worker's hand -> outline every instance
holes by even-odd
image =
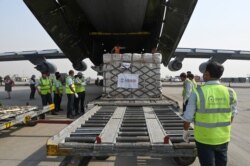
[[[77,97],[78,99],[78,94],[77,93],[74,94],[76,99]]]
[[[187,143],[189,143],[189,138],[190,134],[188,130],[184,130],[183,133],[183,140]]]

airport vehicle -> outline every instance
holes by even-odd
[[[32,119],[33,119],[39,116],[40,115],[50,111],[54,109],[54,104],[50,104],[52,105],[44,106],[44,107],[40,109],[36,106],[11,106],[5,107],[7,106],[1,106],[0,109],[0,130],[7,129],[18,124],[31,124]]]

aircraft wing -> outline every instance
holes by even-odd
[[[52,50],[31,51],[13,52],[6,52],[0,53],[0,62],[3,61],[15,61],[24,60],[28,60],[33,64],[37,66],[35,67],[38,71],[43,72],[55,73],[57,71],[57,67],[53,64],[47,61],[46,59],[55,59],[66,58],[64,54],[59,50],[55,49],[50,49]]]
[[[174,60],[170,61],[168,65],[169,70],[173,71],[177,71],[181,69],[182,65],[182,61],[186,58],[205,58],[209,59],[208,61],[201,64],[200,69],[201,73],[207,63],[212,60],[216,61],[222,64],[223,63],[228,59],[231,60],[250,60],[250,51],[238,50],[234,50],[212,49],[190,48],[177,48],[175,51],[173,56]],[[42,64],[42,66],[50,66],[52,65],[52,69],[53,65],[46,61],[46,59],[58,59],[67,58],[62,51],[55,49],[51,49],[49,50],[33,51],[11,52],[6,52],[0,53],[0,62],[3,61],[10,61],[29,60],[32,64],[37,65],[37,70],[41,71],[45,70],[44,67],[43,68],[39,70],[38,66]],[[53,69],[53,71],[56,71],[56,69]],[[98,69],[97,72],[102,69]],[[54,68],[56,68],[55,65]]]
[[[25,60],[29,60],[32,64],[36,65],[40,63],[41,62],[46,61],[46,59],[57,59],[66,58],[64,54],[59,50],[55,49],[50,49],[50,50],[32,51],[13,52],[6,52],[0,53],[0,62],[3,61],[14,61]]]
[[[235,50],[215,49],[210,49],[192,48],[177,48],[172,58],[174,58],[175,59],[169,62],[168,67],[171,71],[177,71],[181,69],[182,67],[182,61],[186,58],[208,58],[209,60],[201,64],[199,68],[201,72],[203,72],[206,65],[209,61],[213,61],[212,60],[222,64],[223,63],[227,60],[250,60],[250,51],[239,50]]]

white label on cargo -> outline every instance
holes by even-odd
[[[126,68],[126,69],[130,68],[131,63],[122,63],[121,66],[121,68]]]
[[[139,75],[137,74],[124,74],[122,73],[118,75],[118,83],[117,87],[122,88],[128,88],[137,89],[138,87],[139,79]]]

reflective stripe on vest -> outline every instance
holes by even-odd
[[[72,94],[75,92],[72,92],[68,84],[68,79],[72,79],[72,87],[74,91],[75,89],[75,87],[73,79],[69,76],[66,78],[65,92],[67,94]]]
[[[197,111],[195,115],[195,138],[197,141],[205,144],[214,145],[222,144],[230,141],[231,123],[232,112],[231,108],[231,104],[235,101],[235,96],[234,98],[235,93],[234,91],[222,85],[216,85],[206,85],[202,87],[198,86],[196,91],[197,99]]]
[[[45,79],[41,78],[40,81],[40,91],[42,95],[46,95],[46,94],[50,93],[50,89],[51,83],[49,79]]]

